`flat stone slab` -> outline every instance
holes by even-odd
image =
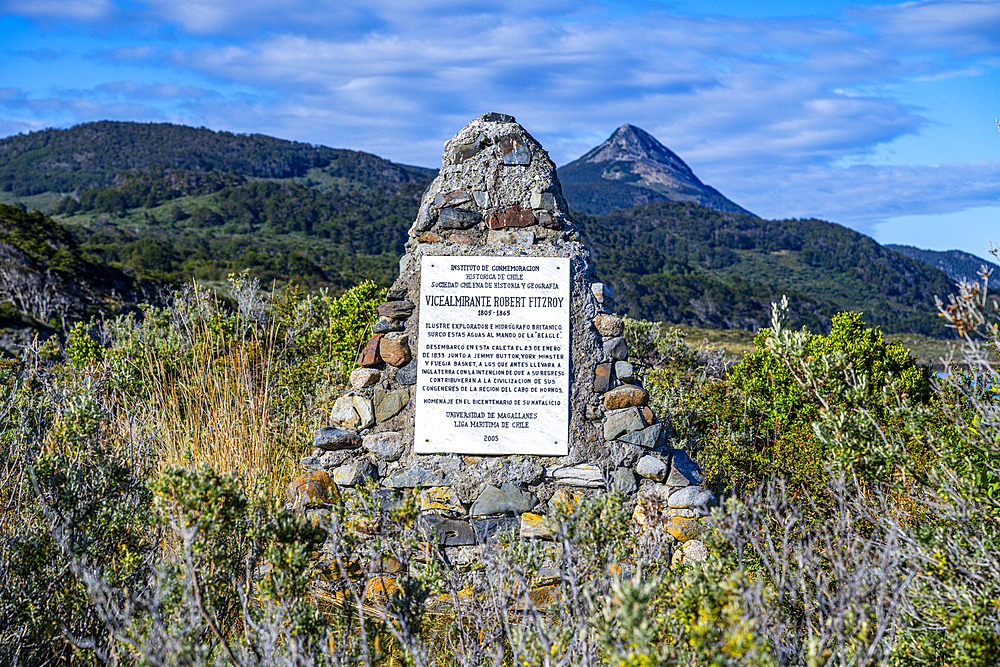
[[[614,411],[607,414],[604,426],[604,436],[607,441],[619,438],[625,434],[643,429],[647,424],[640,410],[636,406],[622,410]]]
[[[644,447],[648,449],[656,449],[660,443],[663,436],[663,429],[662,424],[658,423],[651,426],[625,434],[618,438],[619,440]]]
[[[670,471],[664,482],[667,486],[678,487],[682,486],[699,485],[703,483],[703,475],[698,466],[683,449],[671,449],[671,464]]]
[[[362,438],[362,444],[366,450],[375,455],[378,459],[389,462],[398,460],[405,451],[405,445],[402,433],[393,431],[388,431],[379,433],[367,435]]]
[[[472,527],[468,522],[450,519],[436,515],[421,515],[417,521],[417,528],[428,541],[436,541],[438,545],[451,546],[476,545],[476,536]]]
[[[313,444],[314,447],[328,451],[333,451],[356,448],[362,446],[362,437],[353,431],[330,426],[326,426],[319,429],[315,432]]]
[[[707,507],[716,504],[717,500],[709,490],[700,486],[688,486],[677,491],[671,494],[668,499],[668,507],[673,508],[692,508]]]
[[[476,517],[469,519],[475,533],[477,543],[482,544],[497,544],[500,536],[506,533],[511,533],[518,534],[520,526],[520,519],[516,516],[491,516],[487,517]]]
[[[470,509],[470,515],[477,516],[504,514],[509,512],[522,513],[532,509],[540,502],[535,495],[521,490],[512,484],[505,483],[499,488],[491,485],[484,488]]]
[[[358,460],[347,463],[335,469],[332,476],[335,483],[339,486],[355,486],[366,482],[377,477],[377,469],[371,462],[363,458]]]
[[[557,468],[552,471],[551,476],[557,484],[588,488],[605,488],[605,482],[603,474],[598,467],[591,464],[581,464],[576,466]]]

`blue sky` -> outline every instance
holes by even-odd
[[[990,243],[1000,244],[1000,135],[994,117],[1000,115],[1000,0],[926,0],[859,4],[814,0],[751,3],[716,0],[661,2],[582,0],[515,0],[487,3],[458,0],[353,2],[337,0],[0,0],[0,136],[103,119],[172,122],[368,151],[398,162],[437,167],[443,143],[473,117],[490,110],[511,113],[544,145],[559,166],[577,158],[627,122],[647,130],[682,157],[700,178],[739,204],[766,218],[817,217],[847,225],[881,241],[941,250],[959,248],[985,257]]]

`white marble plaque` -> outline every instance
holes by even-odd
[[[559,456],[568,454],[569,386],[569,313],[570,291],[568,258],[541,258],[469,256],[424,256],[421,260],[421,281],[415,435],[415,453],[524,454]]]

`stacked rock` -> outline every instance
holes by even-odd
[[[380,317],[351,374],[349,390],[334,403],[329,425],[315,433],[313,454],[301,461],[308,470],[325,471],[341,490],[365,483],[375,483],[388,503],[404,489],[420,487],[421,527],[448,551],[495,543],[501,532],[515,532],[525,539],[552,537],[554,527],[547,516],[556,506],[571,506],[587,495],[617,490],[634,502],[636,530],[664,529],[680,543],[696,540],[715,499],[703,485],[698,465],[681,450],[671,448],[628,359],[624,322],[613,314],[613,293],[592,273],[588,253],[570,219],[553,164],[541,146],[511,116],[493,113],[478,117],[445,144],[442,169],[424,195],[400,264],[400,274],[379,310]],[[435,255],[481,257],[569,257],[570,265],[569,452],[567,456],[415,454],[413,445],[418,393],[417,380],[421,258]],[[452,562],[468,561],[468,551],[451,553]]]

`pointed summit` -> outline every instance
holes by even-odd
[[[558,169],[565,195],[571,206],[593,214],[658,201],[692,201],[722,212],[751,214],[712,188],[702,183],[683,160],[654,137],[636,126],[625,124],[620,127],[604,142],[575,161]]]

